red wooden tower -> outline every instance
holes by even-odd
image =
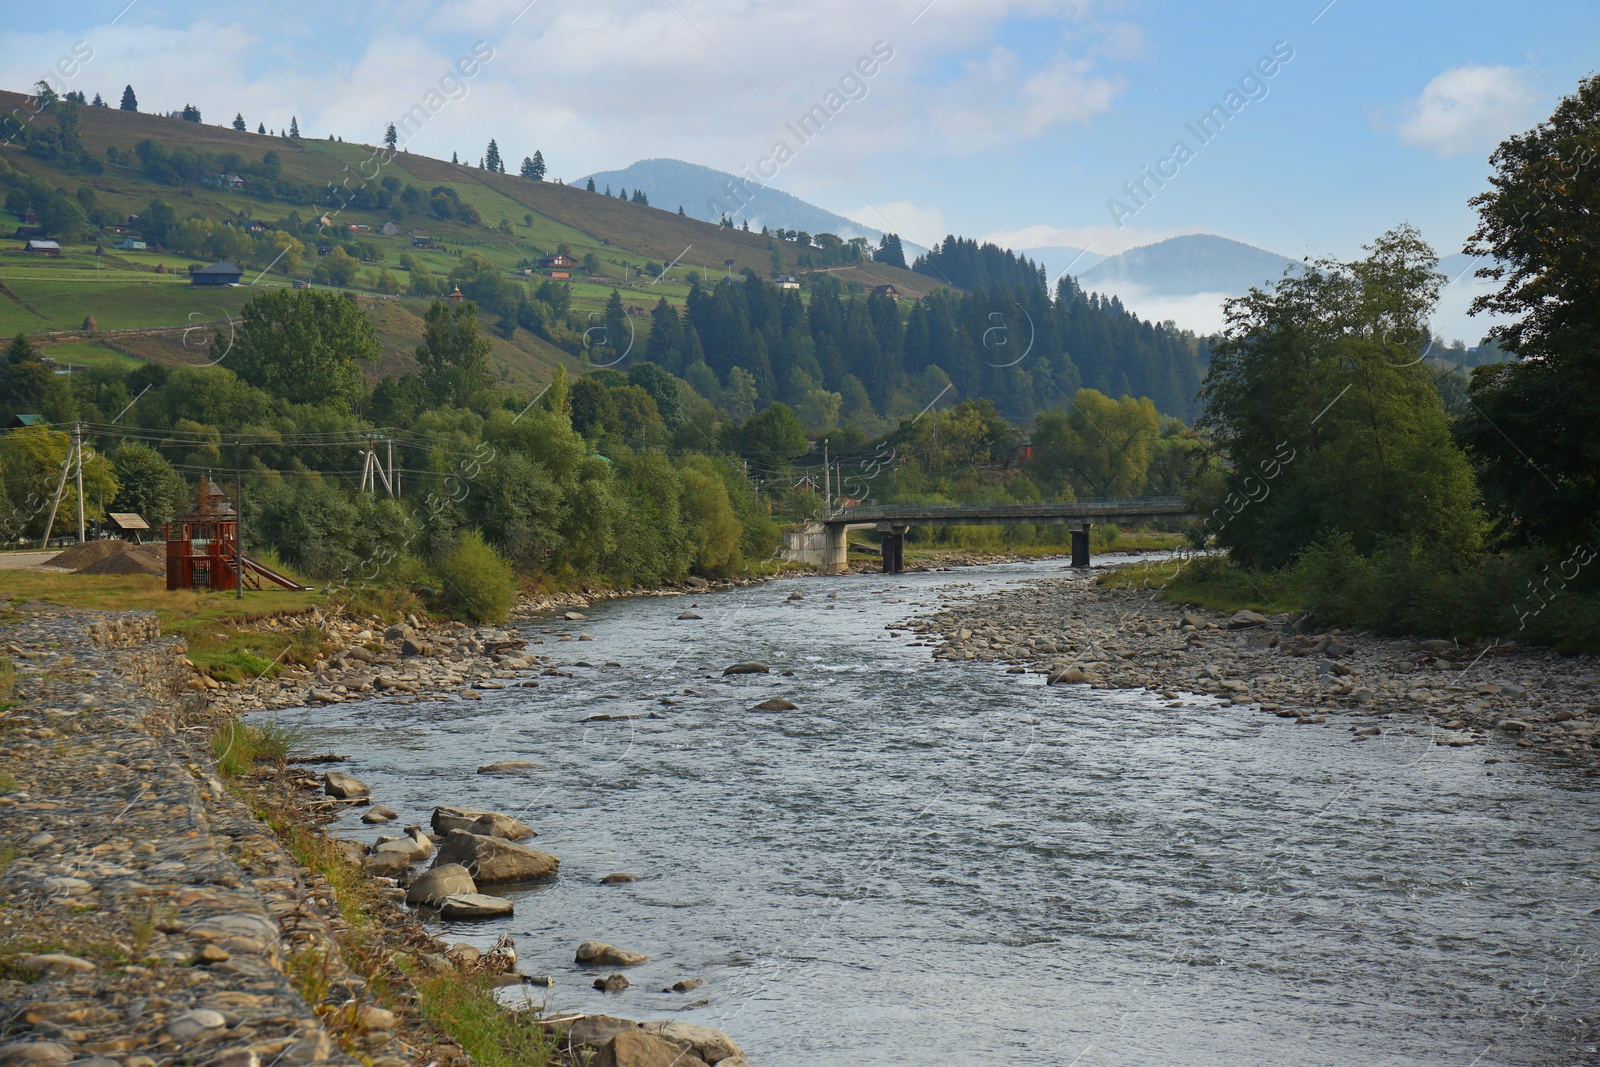
[[[224,491],[208,478],[202,476],[194,511],[167,525],[166,564],[166,589],[234,590],[237,583],[238,520],[233,505],[225,499]]]

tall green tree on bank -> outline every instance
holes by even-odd
[[[138,103],[136,95],[131,84],[125,86],[119,106],[120,110],[137,112],[138,108]]]
[[[1429,341],[1427,322],[1444,278],[1434,270],[1437,258],[1412,227],[1402,226],[1377,238],[1363,260],[1346,264],[1324,259],[1282,279],[1269,292],[1257,289],[1228,303],[1225,338],[1214,350],[1202,397],[1206,409],[1200,421],[1230,463],[1214,496],[1205,502],[1207,528],[1240,562],[1272,568],[1281,567],[1321,538],[1342,534],[1363,554],[1393,542],[1421,544],[1442,563],[1460,565],[1472,559],[1481,547],[1481,525],[1470,466],[1452,440],[1442,402],[1419,355]]]
[[[415,351],[424,385],[440,405],[466,406],[482,395],[490,383],[489,360],[492,344],[479,330],[476,305],[470,302],[452,306],[436,299],[424,315],[424,338]]]
[[[256,294],[242,309],[240,326],[230,352],[227,338],[217,335],[215,352],[228,351],[223,364],[244,380],[293,403],[324,404],[331,401],[348,405],[363,397],[364,386],[359,364],[376,360],[382,348],[373,327],[351,299],[336,293],[275,289]]]
[[[1472,309],[1516,316],[1514,322],[1491,331],[1496,343],[1519,359],[1475,369],[1469,391],[1473,404],[1459,425],[1459,436],[1477,467],[1485,498],[1500,533],[1515,543],[1565,548],[1581,543],[1600,544],[1600,287],[1600,77],[1590,76],[1539,127],[1504,141],[1492,155],[1491,190],[1472,199],[1480,221],[1466,251],[1493,258],[1477,274],[1501,282],[1499,291],[1476,298]]]

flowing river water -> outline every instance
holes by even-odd
[[[1499,741],[1486,748],[1433,746],[1425,720],[1391,720],[1383,736],[1358,745],[1336,715],[1318,729],[1196,696],[1173,708],[1155,694],[1044,687],[1042,677],[941,660],[885,626],[970,595],[1061,572],[1051,561],[916,574],[791,579],[735,591],[597,603],[584,621],[536,620],[524,629],[570,674],[464,701],[363,702],[275,714],[304,728],[306,751],[337,751],[404,824],[426,824],[437,803],[505,811],[540,831],[532,845],[561,856],[559,881],[510,891],[515,917],[486,924],[446,924],[445,939],[487,946],[503,932],[515,933],[524,973],[554,975],[549,1008],[690,1021],[727,1029],[757,1067],[833,1065],[1467,1065],[1597,1063],[1600,802],[1590,780]],[[622,995],[595,992],[572,950],[591,937],[650,955]],[[524,777],[478,776],[480,763],[532,759],[543,769]],[[741,659],[769,662],[772,674],[722,677],[722,668]],[[800,710],[766,714],[744,710],[773,695],[793,700]],[[356,811],[341,817],[336,833],[371,840]],[[690,995],[660,992],[682,977],[706,980]],[[599,885],[614,870],[640,875],[633,884]],[[583,724],[598,713],[642,718]],[[678,621],[693,602],[702,621]]]

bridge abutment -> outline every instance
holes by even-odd
[[[1087,568],[1091,567],[1090,538],[1091,525],[1086,523],[1071,529],[1071,566],[1075,568]]]

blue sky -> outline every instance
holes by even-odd
[[[1415,223],[1442,253],[1457,251],[1474,225],[1467,199],[1483,188],[1494,143],[1537,122],[1594,67],[1600,5],[1578,2],[1307,0],[1203,4],[1130,0],[818,0],[805,4],[742,0],[383,2],[349,5],[278,0],[252,2],[94,2],[23,6],[8,14],[0,45],[6,87],[24,89],[82,40],[95,52],[69,86],[114,97],[131,81],[146,111],[199,105],[208,121],[228,121],[236,111],[276,129],[295,114],[306,134],[372,141],[481,40],[493,55],[416,134],[411,150],[475,160],[491,135],[513,161],[539,147],[555,175],[572,177],[654,156],[676,157],[731,171],[764,169],[773,185],[879,228],[893,228],[924,244],[949,230],[1023,247],[1070,244],[1108,254],[1180,232],[1215,232],[1290,255],[1356,256],[1362,243],[1401,220]],[[1206,144],[1187,128],[1276,49],[1291,51]],[[786,126],[818,103],[826,107],[836,92],[823,133],[802,144]],[[1174,175],[1139,202],[1122,191],[1146,166]],[[1181,139],[1193,154],[1179,166],[1171,154]],[[780,140],[793,154],[773,162]],[[863,59],[872,75],[850,74]]]

